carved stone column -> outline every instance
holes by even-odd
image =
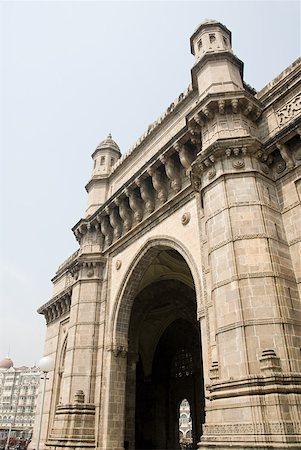
[[[143,202],[137,192],[132,188],[126,188],[125,190],[125,194],[126,194],[129,200],[129,205],[133,212],[134,216],[134,222],[135,224],[140,223],[143,217]]]
[[[171,183],[170,184],[172,190],[176,193],[180,191],[182,186],[181,179],[180,171],[179,167],[174,160],[170,157],[167,158],[162,155],[159,160],[164,164],[167,177],[168,177]]]
[[[165,182],[164,177],[162,173],[159,169],[149,168],[147,171],[148,173],[151,177],[153,186],[157,193],[157,196],[160,203],[161,204],[165,203],[168,197],[168,193]]]
[[[140,191],[141,197],[145,204],[145,209],[147,213],[150,213],[154,211],[155,207],[154,192],[149,180],[147,179],[141,179],[137,178],[135,181],[136,185],[139,187]]]
[[[108,215],[110,224],[113,229],[113,236],[114,240],[118,240],[122,233],[122,223],[118,210],[117,206],[112,208],[108,206],[104,209]]]
[[[114,201],[115,203],[119,208],[119,214],[123,222],[123,231],[126,232],[130,230],[132,226],[132,214],[130,209],[127,203],[127,200],[125,199],[116,198]]]
[[[175,143],[174,145],[174,149],[178,152],[180,161],[185,170],[187,176],[189,174],[191,169],[191,165],[194,160],[195,156],[185,145],[179,143]]]
[[[108,215],[104,215],[106,216],[101,216],[101,231],[104,236],[104,244],[107,246],[111,245],[113,237],[113,230],[110,224],[109,217]]]

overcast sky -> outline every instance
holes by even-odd
[[[87,198],[84,187],[90,176],[92,166],[91,153],[110,131],[124,153],[148,127],[190,83],[190,72],[194,59],[190,52],[189,38],[200,22],[207,18],[219,20],[231,30],[234,53],[245,62],[245,81],[259,90],[295,60],[300,55],[300,3],[296,1],[207,1],[92,2],[56,1],[16,2],[9,0],[1,3],[1,162],[1,214],[0,359],[9,353],[16,365],[33,365],[43,354],[45,320],[35,310],[50,299],[52,291],[51,279],[57,268],[78,246],[70,228],[84,215]]]

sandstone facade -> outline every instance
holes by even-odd
[[[205,21],[191,36],[191,49],[195,57],[191,84],[125,155],[121,156],[118,146],[110,136],[98,146],[93,154],[92,178],[86,187],[89,197],[86,216],[74,226],[73,231],[79,243],[79,250],[60,266],[54,278],[54,297],[38,311],[46,317],[47,327],[45,354],[55,358],[56,367],[49,380],[46,394],[42,438],[45,448],[93,448],[110,450],[137,449],[178,449],[178,414],[181,401],[187,399],[191,408],[194,449],[242,449],[301,448],[301,310],[300,295],[301,268],[300,247],[301,223],[301,99],[300,92],[301,60],[296,61],[262,90],[257,93],[243,81],[243,63],[233,54],[230,30],[216,21]]]

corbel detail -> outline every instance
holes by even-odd
[[[178,166],[174,160],[172,158],[161,155],[160,160],[165,167],[166,174],[170,181],[170,185],[172,190],[176,193],[180,191],[181,189],[181,181],[180,170]]]
[[[154,169],[153,167],[149,167],[151,168],[147,169],[147,173],[151,176],[153,186],[157,193],[157,196],[160,203],[161,204],[165,203],[168,197],[168,193],[165,185],[163,175],[160,171],[159,169]]]
[[[140,223],[143,217],[143,202],[137,192],[135,192],[134,188],[126,188],[124,192],[127,197],[128,197],[129,201],[129,205],[134,215],[134,222],[135,224]],[[136,187],[136,185],[133,186]]]

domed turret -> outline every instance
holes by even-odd
[[[95,151],[92,156],[93,157],[95,153],[96,152],[100,150],[110,149],[113,150],[117,151],[120,155],[120,150],[118,145],[117,144],[112,138],[112,137],[111,133],[109,133],[106,139],[105,139],[97,146]]]
[[[86,215],[87,217],[93,214],[99,207],[102,204],[107,200],[107,190],[108,178],[116,161],[120,158],[121,154],[120,149],[116,142],[113,139],[111,133],[109,133],[106,139],[102,140],[96,148],[92,155],[93,163],[92,178],[86,186],[86,189],[89,195],[88,202],[88,207],[86,211]]]
[[[0,361],[0,369],[11,369],[9,368],[13,367],[13,361],[8,357],[4,358],[4,359]]]

